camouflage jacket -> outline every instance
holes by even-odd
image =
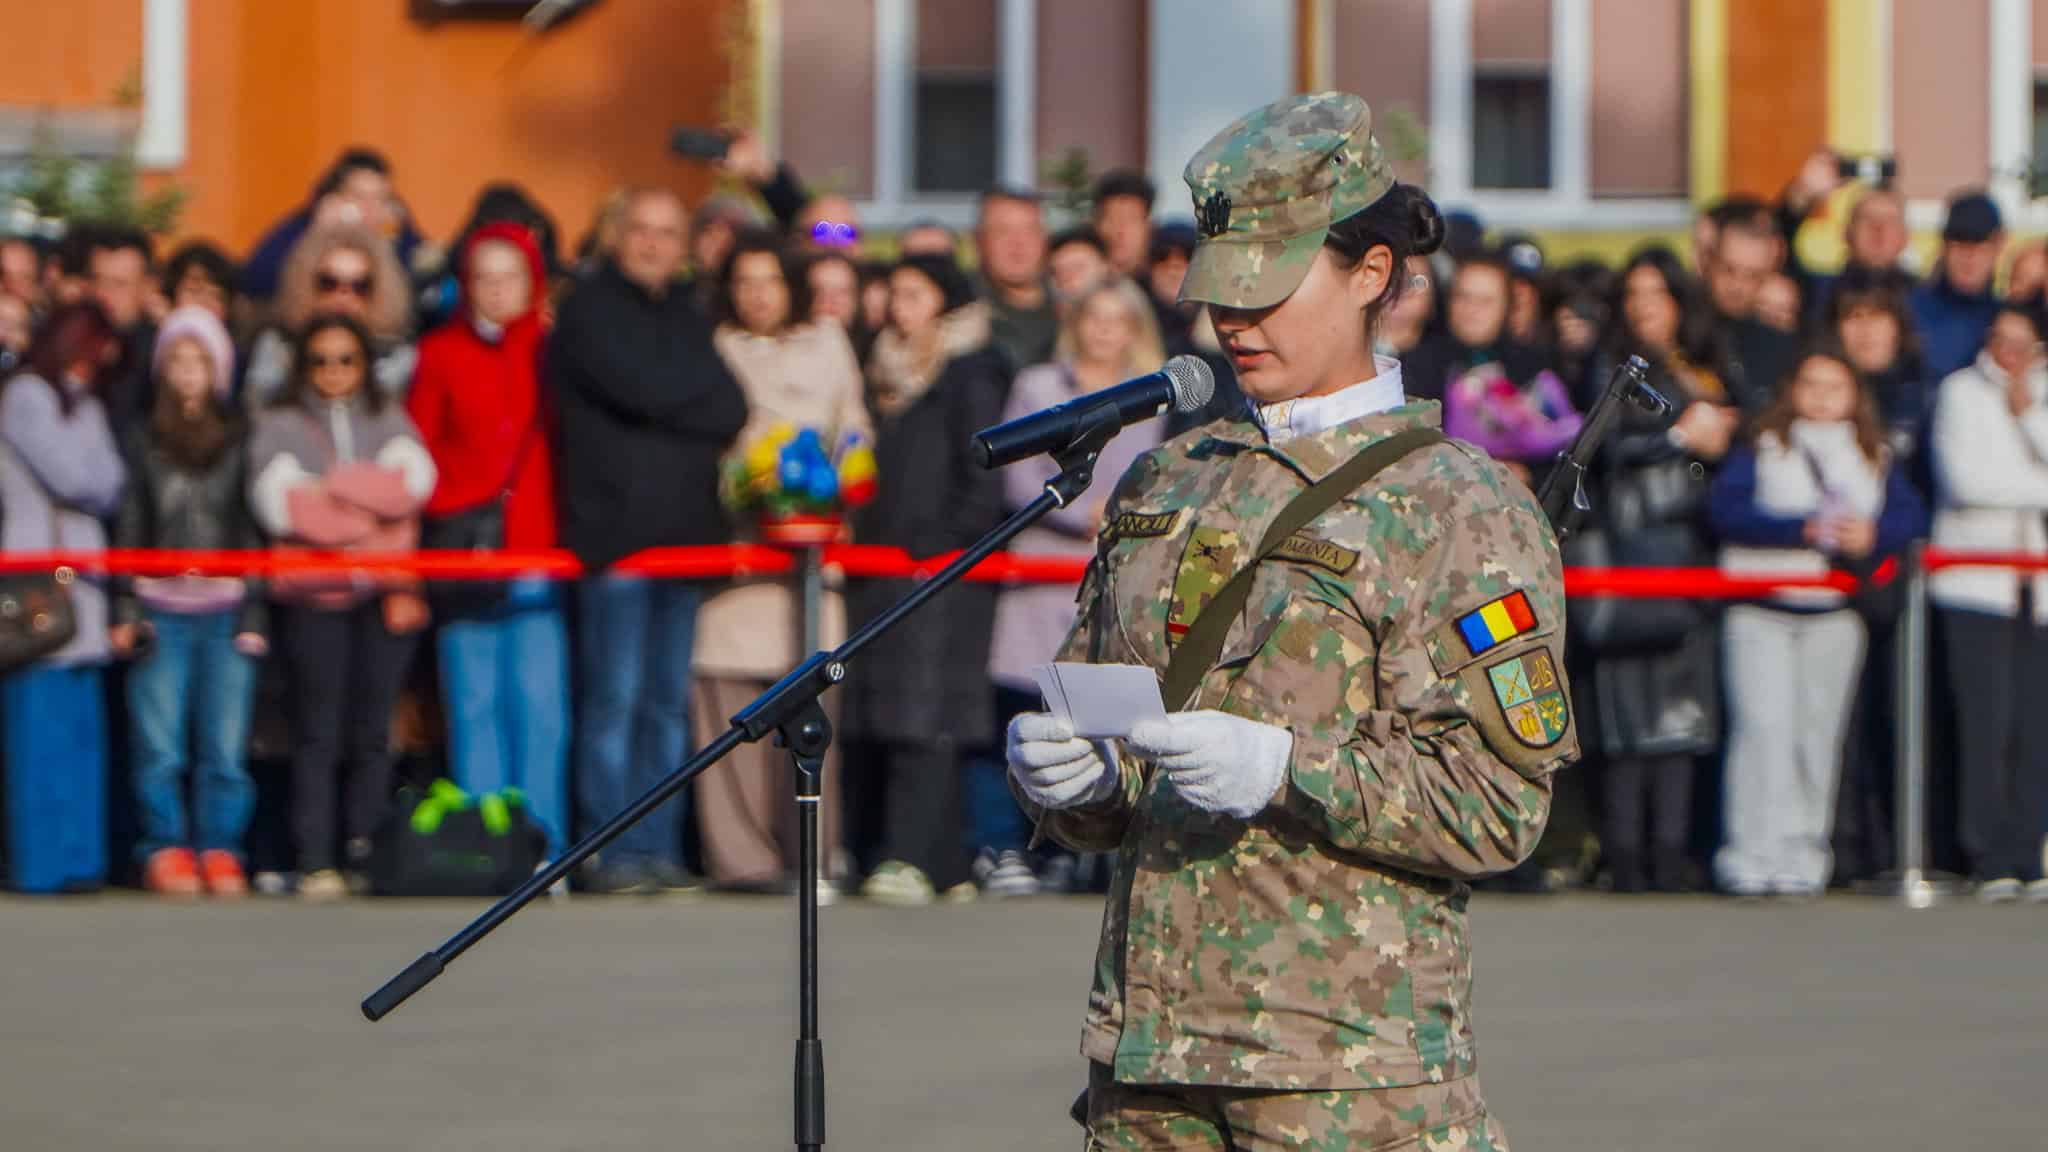
[[[1248,604],[1188,709],[1217,709],[1291,729],[1295,741],[1287,779],[1269,807],[1249,822],[1193,808],[1146,764],[1124,754],[1121,794],[1103,805],[1050,812],[1025,804],[1043,833],[1074,849],[1120,853],[1102,929],[1082,1048],[1124,1082],[1201,1084],[1276,1089],[1366,1089],[1451,1080],[1474,1071],[1466,881],[1510,868],[1534,848],[1549,812],[1550,773],[1577,756],[1562,663],[1564,596],[1557,543],[1531,493],[1473,447],[1448,440],[1413,452],[1290,539],[1259,569]],[[1250,418],[1198,428],[1140,459],[1119,482],[1061,659],[1167,667],[1174,639],[1259,543],[1264,527],[1295,494],[1377,440],[1408,428],[1440,425],[1439,405],[1417,402],[1273,446]]]

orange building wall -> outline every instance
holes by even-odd
[[[1728,39],[1727,92],[1727,192],[1775,197],[1807,157],[1826,140],[1827,63],[1826,4],[1804,0],[1729,0],[1727,5]]]
[[[555,215],[565,243],[574,243],[607,191],[623,182],[673,185],[694,200],[711,188],[707,169],[668,156],[667,133],[677,123],[717,123],[728,72],[722,50],[724,19],[743,19],[746,0],[609,0],[544,38],[530,38],[516,22],[415,22],[408,0],[190,0],[187,163],[175,174],[192,192],[180,232],[211,236],[243,251],[275,220],[302,202],[321,169],[343,148],[359,142],[385,150],[396,167],[400,190],[428,235],[444,238],[460,224],[478,188],[495,179],[517,179]],[[140,2],[136,0],[0,0],[0,26],[8,31],[7,67],[0,69],[0,104],[102,105],[142,61]]]
[[[4,67],[0,67],[0,104],[49,108],[105,107],[123,82],[138,77],[142,55],[141,29],[142,4],[137,0],[0,0],[0,28],[5,31]]]

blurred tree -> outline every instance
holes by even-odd
[[[1411,107],[1404,103],[1391,105],[1381,113],[1375,131],[1389,162],[1398,168],[1418,166],[1425,175],[1421,178],[1426,185],[1429,141],[1426,127]]]
[[[1051,202],[1056,211],[1065,217],[1060,226],[1069,226],[1085,218],[1091,207],[1091,193],[1094,180],[1088,153],[1084,148],[1070,147],[1064,151],[1040,160],[1040,182],[1056,191]]]
[[[53,127],[46,121],[38,129],[25,174],[12,191],[17,199],[26,202],[41,221],[56,221],[64,225],[101,224],[137,228],[156,235],[173,231],[190,192],[186,187],[170,182],[152,191],[143,191],[136,155],[135,114],[142,104],[139,66],[113,94],[113,105],[125,113],[112,154],[97,159],[65,151]]]

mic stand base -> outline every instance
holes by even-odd
[[[831,723],[815,695],[778,728],[778,743],[789,750],[794,770],[794,798],[798,811],[800,848],[798,865],[799,979],[799,1033],[796,1045],[794,1075],[795,1144],[803,1152],[814,1152],[825,1144],[825,1096],[823,1047],[818,1024],[818,914],[821,865],[819,839],[823,763],[832,739]]]

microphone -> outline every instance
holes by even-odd
[[[1180,355],[1168,361],[1160,370],[979,432],[974,438],[974,454],[983,468],[998,468],[1031,456],[1060,451],[1070,446],[1101,413],[1113,410],[1117,425],[1126,426],[1154,416],[1162,406],[1170,404],[1177,413],[1192,413],[1205,408],[1214,392],[1214,376],[1209,364],[1194,355]]]

